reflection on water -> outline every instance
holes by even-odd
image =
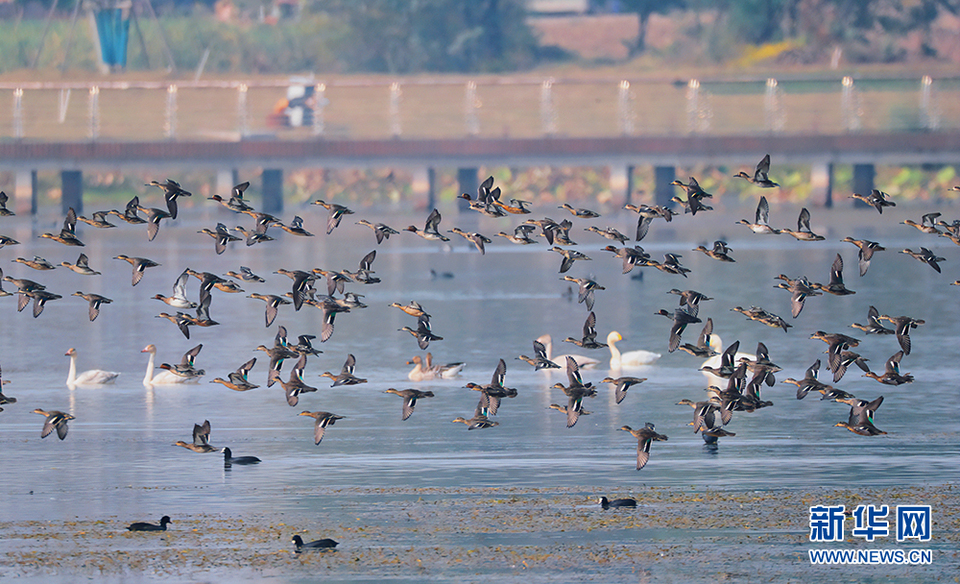
[[[301,510],[329,504],[323,489],[363,487],[578,486],[640,487],[646,485],[735,488],[902,485],[956,479],[959,436],[944,407],[956,397],[958,290],[947,285],[956,277],[957,248],[898,223],[908,212],[814,211],[814,230],[828,236],[819,244],[755,235],[733,224],[752,209],[655,223],[644,247],[656,257],[667,251],[682,253],[689,279],[647,270],[640,281],[621,274],[621,261],[599,250],[609,242],[579,229],[593,223],[631,233],[634,214],[577,221],[571,236],[593,260],[577,263],[570,274],[595,277],[607,289],[596,293],[599,336],[615,329],[623,333],[622,350],[651,349],[665,354],[656,365],[621,373],[649,378],[618,406],[602,379],[609,370],[584,371],[584,379],[604,386],[573,429],[565,428],[565,416],[547,408],[567,398],[551,385],[566,378],[560,372],[535,372],[514,357],[530,353],[532,339],[549,332],[562,352],[561,338],[579,335],[587,310],[563,296],[569,285],[556,273],[561,259],[544,245],[522,247],[496,241],[483,257],[458,240],[452,253],[405,233],[377,246],[369,229],[346,222],[330,236],[322,235],[323,216],[304,209],[308,229],[322,234],[308,239],[279,234],[278,241],[252,247],[232,247],[220,257],[198,228],[236,219],[217,209],[188,210],[178,226],[164,225],[156,242],[148,243],[142,229],[124,225],[108,232],[82,228],[90,265],[104,276],[87,278],[62,269],[41,273],[8,263],[13,257],[40,255],[55,263],[76,260],[77,250],[35,238],[35,229],[22,217],[2,220],[2,232],[26,243],[0,250],[5,274],[38,280],[65,298],[49,304],[39,319],[15,311],[15,298],[0,298],[0,357],[7,393],[20,399],[2,412],[0,489],[8,496],[5,519],[202,511]],[[751,414],[736,413],[729,429],[738,434],[710,450],[688,425],[692,409],[675,405],[680,398],[703,399],[704,380],[695,357],[665,351],[670,323],[653,313],[677,302],[666,290],[692,288],[715,298],[700,308],[727,344],[738,338],[746,351],[763,341],[785,377],[799,378],[827,346],[807,337],[816,330],[855,333],[847,325],[864,320],[868,307],[927,320],[912,336],[915,351],[901,363],[918,381],[902,388],[883,386],[851,370],[838,386],[865,399],[886,396],[875,423],[890,434],[868,439],[832,426],[847,417],[848,407],[818,400],[817,393],[797,402],[794,386],[780,383],[763,394],[777,405]],[[276,269],[355,269],[360,257],[376,247],[374,267],[382,285],[352,287],[370,308],[337,316],[335,335],[307,365],[305,381],[321,389],[289,408],[279,387],[266,388],[266,357],[253,348],[271,344],[278,324],[286,325],[291,336],[320,333],[321,312],[284,306],[273,328],[263,328],[263,302],[245,298],[249,292],[284,293],[291,285]],[[243,283],[244,295],[215,292],[210,314],[222,326],[192,329],[189,341],[169,322],[154,316],[170,308],[150,298],[168,292],[184,267],[223,274],[242,265],[267,278],[267,284]],[[418,353],[415,341],[399,329],[416,321],[387,304],[417,300],[431,313],[434,332],[445,338],[429,345],[437,362],[466,361],[461,379],[410,384],[406,360]],[[811,298],[798,319],[789,319],[789,294],[772,286],[778,273],[824,281],[837,251],[846,259],[845,280],[856,296]],[[518,398],[503,400],[495,429],[471,432],[452,418],[472,415],[479,394],[463,387],[467,381],[487,383],[499,358],[508,361],[507,385],[520,389]],[[200,385],[143,387],[147,356],[139,351],[150,342],[158,346],[157,362],[177,362],[186,349],[204,343],[196,364],[208,373]],[[205,418],[213,425],[211,444],[263,459],[261,465],[224,469],[220,454],[197,455],[172,445]],[[67,348],[79,348],[78,369],[99,368],[123,372],[115,386],[67,389]],[[671,440],[653,444],[649,466],[635,472],[636,439],[616,428],[650,421]],[[67,440],[39,439],[42,417],[29,413],[35,406],[74,413]],[[863,279],[856,276],[856,248],[838,241],[846,235],[876,239],[886,246]],[[225,375],[254,355],[259,359],[249,377],[262,388],[239,394],[206,380]],[[860,351],[877,371],[898,348],[895,338],[860,335]],[[756,305],[786,316],[794,328],[787,333],[748,321],[729,308]],[[420,401],[412,418],[401,423],[400,400],[383,392],[387,387],[431,389],[436,397]],[[318,373],[339,370],[348,352],[357,356],[357,372],[368,384],[333,388]],[[326,410],[344,416],[315,447],[312,418],[296,416],[302,410]],[[723,236],[738,263],[725,265],[688,250]],[[942,275],[896,251],[922,245],[947,258]],[[120,253],[159,261],[138,286],[130,287],[130,265],[111,258]],[[93,324],[86,320],[86,302],[68,295],[77,289],[114,298]],[[459,225],[488,234],[510,229],[522,219],[489,220],[466,215]],[[420,217],[370,217],[397,227],[423,221]],[[788,224],[796,209],[774,209],[771,222]],[[440,228],[458,225],[458,215],[450,210]],[[431,280],[428,270],[453,273],[453,278]],[[700,327],[693,325],[683,340],[694,343]],[[191,279],[187,295],[196,300],[198,283]]]

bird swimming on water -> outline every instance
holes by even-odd
[[[167,525],[172,522],[169,516],[164,515],[160,520],[159,525],[145,522],[138,522],[130,524],[126,529],[130,531],[167,531]]]
[[[258,457],[252,456],[247,456],[233,457],[231,449],[228,447],[223,447],[222,451],[224,455],[224,466],[239,465],[251,465],[260,463],[262,461]]]
[[[295,547],[295,553],[300,553],[304,550],[333,549],[340,543],[332,539],[326,538],[305,543],[302,539],[300,535],[294,535],[291,540]]]
[[[601,496],[598,501],[603,509],[624,507],[625,508],[632,508],[637,506],[637,500],[630,498],[623,498],[608,500],[606,496]]]

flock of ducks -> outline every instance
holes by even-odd
[[[679,401],[694,408],[693,427],[709,446],[734,433],[725,429],[736,412],[752,412],[773,404],[760,398],[762,386],[772,387],[781,368],[771,361],[763,342],[754,353],[739,352],[739,340],[724,349],[710,319],[700,319],[700,307],[713,300],[699,291],[673,288],[679,306],[657,312],[671,321],[666,346],[669,353],[679,349],[701,359],[709,385],[706,399]],[[538,370],[563,369],[568,382],[553,385],[567,396],[567,403],[549,406],[565,414],[568,428],[587,412],[582,400],[596,396],[599,388],[580,374],[603,361],[589,354],[606,348],[612,372],[651,365],[661,354],[639,350],[623,352],[615,345],[624,338],[615,330],[599,341],[594,304],[605,287],[591,278],[566,275],[574,266],[593,259],[572,247],[572,219],[556,221],[547,217],[520,222],[512,233],[496,233],[515,245],[530,245],[545,240],[560,257],[559,278],[576,286],[575,298],[589,311],[579,336],[564,339],[588,354],[553,355],[549,334],[533,340],[533,356],[516,357]],[[305,305],[322,311],[321,344],[333,336],[337,314],[365,308],[362,295],[345,287],[375,284],[376,249],[363,256],[356,270],[278,269],[275,273],[290,278],[287,290],[246,296],[265,303],[264,326],[271,327],[281,310],[300,311]],[[901,372],[901,360],[911,352],[910,331],[925,323],[916,317],[882,314],[871,305],[866,324],[850,325],[869,335],[895,335],[902,349],[887,359],[883,374],[872,372],[863,357],[852,351],[861,341],[844,333],[817,331],[810,336],[828,343],[827,367],[837,384],[851,364],[882,384],[893,386],[914,381],[910,374]],[[171,296],[153,295],[175,312],[156,315],[170,321],[189,340],[192,328],[217,326],[210,313],[214,292],[243,293],[241,286],[263,284],[267,280],[243,266],[222,276],[186,268],[173,283]],[[158,236],[163,220],[178,217],[177,198],[192,196],[174,180],[148,183],[164,192],[164,208],[143,207],[135,196],[123,211],[97,211],[88,219],[68,210],[61,232],[40,235],[70,247],[84,247],[75,229],[78,221],[98,229],[116,228],[109,217],[145,227],[148,241]],[[223,223],[197,232],[214,238],[214,253],[223,254],[232,245],[259,245],[275,239],[268,232],[272,226],[296,237],[313,237],[298,215],[288,225],[271,215],[256,211],[243,196],[250,183],[238,184],[227,198],[216,195],[209,198],[232,211],[253,218],[253,227],[231,230]],[[307,359],[320,353],[312,344],[319,336],[305,334],[290,342],[285,327],[279,326],[273,347],[259,346],[269,360],[265,386],[280,385],[291,408],[297,405],[302,394],[318,391],[304,380]],[[886,434],[874,424],[883,395],[865,401],[819,380],[819,359],[798,379],[783,380],[797,386],[797,400],[815,390],[828,400],[850,406],[848,418],[835,424],[865,437]],[[647,266],[683,279],[689,272],[678,253],[666,253],[661,263],[614,228],[591,225],[582,230],[618,243],[601,248],[620,260],[623,275]],[[471,430],[493,428],[501,400],[516,397],[519,390],[505,386],[506,362],[501,358],[489,384],[467,383],[480,396],[471,417],[456,417]],[[775,286],[790,293],[791,318],[798,319],[809,297],[852,294],[843,281],[844,259],[837,253],[827,285],[781,273]],[[356,223],[372,229],[378,246],[405,230],[431,242],[449,242],[446,232],[461,236],[483,254],[493,239],[455,227],[441,232],[441,214],[434,208],[420,228],[412,225],[401,230],[362,219]],[[149,354],[143,385],[197,383],[206,373],[195,366],[202,343],[185,353],[179,363],[155,365],[156,346],[150,344],[141,351]],[[811,230],[809,209],[801,210],[796,229],[771,227],[769,202],[760,195],[754,219],[738,221],[757,235],[788,235],[803,243],[825,240]],[[512,199],[505,204],[491,176],[480,185],[476,198],[463,194],[471,209],[490,217],[531,214],[528,202]],[[16,294],[18,312],[33,302],[33,317],[40,317],[46,304],[63,298],[32,279],[4,277],[17,291],[0,291],[0,297]],[[430,314],[416,301],[390,304],[416,320],[416,327],[404,326],[422,351],[443,338],[433,331]],[[418,382],[458,377],[464,363],[434,364],[430,353],[412,357],[409,380]],[[229,448],[209,445],[210,423],[195,424],[192,441],[175,443],[197,453],[222,452],[226,464],[258,464],[257,457],[234,457]],[[684,192],[672,200],[689,216],[711,211],[708,194],[692,176],[687,183],[674,181]],[[657,220],[673,221],[679,213],[660,206],[626,205],[639,216],[634,239],[642,242]],[[77,373],[77,350],[71,347],[67,383],[69,387],[111,384],[120,373],[98,370]],[[667,440],[650,422],[639,427],[621,426],[637,440],[636,470],[648,464],[651,442]],[[904,221],[924,233],[949,238],[960,246],[960,220],[948,224],[931,212],[918,222]],[[257,362],[256,357],[212,381],[237,392],[260,388],[248,377]],[[45,417],[41,438],[55,431],[62,441],[73,414],[39,408],[32,411]],[[431,391],[389,388],[385,392],[402,398],[401,419],[410,419],[418,402],[435,396]],[[793,325],[782,317],[756,306],[746,308],[731,308],[750,319],[787,332]],[[877,242],[846,237],[842,241],[857,245],[860,277],[864,277],[875,254],[886,249]],[[327,428],[344,417],[331,412],[306,410],[298,415],[314,418],[314,443],[319,445]],[[334,386],[363,384],[366,380],[355,375],[356,358],[349,355],[340,373],[323,372]],[[599,382],[609,386],[619,405],[631,388],[647,378],[609,375]],[[317,199],[314,204],[327,210],[325,230],[329,236],[353,210]],[[736,174],[760,189],[780,186],[769,177],[770,155],[761,160],[753,174]],[[160,264],[145,257],[115,256],[132,266],[131,286],[140,284],[147,269]],[[702,245],[694,249],[719,262],[735,263],[730,246],[718,239],[710,249]],[[100,295],[78,291],[72,294],[87,301],[90,322],[113,300]],[[881,212],[896,203],[876,189],[869,195],[851,195]],[[922,246],[919,251],[901,250],[938,272],[944,259]],[[82,252],[74,263],[59,263],[82,276],[99,276]],[[57,267],[43,258],[17,258],[11,261],[40,272]],[[595,221],[601,214],[566,204],[559,206],[579,221]],[[296,550],[336,546],[330,539],[306,543],[294,535]],[[681,342],[687,327],[705,323],[696,344]],[[170,521],[165,515],[159,525],[136,523],[128,528],[135,531],[162,531]],[[187,288],[192,276],[200,282],[197,302],[188,298]],[[0,192],[0,217],[13,214],[6,207],[7,196]],[[19,243],[0,234],[0,248]],[[285,379],[281,369],[286,361],[296,362]],[[3,394],[0,382],[0,405],[17,403]],[[621,504],[600,499],[604,508]]]

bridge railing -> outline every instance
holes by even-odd
[[[923,77],[910,79],[785,79],[715,80],[519,79],[511,78],[372,80],[312,80],[193,82],[0,83],[0,104],[5,94],[11,107],[0,107],[0,140],[57,141],[115,141],[282,139],[351,139],[489,137],[531,138],[557,136],[598,137],[624,135],[755,134],[805,134],[903,130],[940,130],[960,127],[960,79]]]

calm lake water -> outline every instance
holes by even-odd
[[[897,486],[957,481],[959,436],[955,421],[960,334],[957,330],[960,288],[947,285],[960,276],[960,250],[948,241],[897,223],[935,209],[921,205],[885,211],[813,208],[813,230],[827,236],[822,243],[756,235],[734,221],[753,217],[753,204],[655,223],[642,246],[656,258],[674,251],[692,271],[686,279],[644,268],[642,281],[621,274],[621,261],[599,250],[610,242],[582,228],[610,225],[632,235],[636,215],[610,212],[595,220],[575,219],[571,237],[593,261],[577,262],[569,274],[593,277],[607,288],[597,293],[595,310],[601,339],[612,329],[622,332],[621,350],[647,349],[664,354],[655,365],[619,373],[649,378],[617,406],[602,369],[584,372],[584,379],[601,385],[600,395],[584,404],[591,413],[568,430],[564,415],[547,408],[567,399],[553,384],[566,379],[563,373],[536,372],[514,357],[532,352],[532,340],[546,332],[554,336],[554,352],[585,352],[559,340],[580,334],[587,309],[563,296],[568,287],[557,272],[561,259],[544,244],[518,247],[498,237],[483,256],[455,235],[452,250],[404,232],[378,246],[370,229],[353,224],[358,218],[422,227],[427,211],[413,216],[356,209],[331,236],[323,235],[326,214],[318,207],[285,210],[283,220],[299,212],[315,238],[297,238],[271,228],[278,241],[214,254],[212,239],[195,231],[221,221],[230,226],[252,222],[200,199],[149,243],[141,225],[104,230],[79,227],[91,265],[103,276],[82,277],[64,268],[40,273],[10,260],[39,254],[52,262],[75,261],[80,250],[35,237],[60,228],[52,209],[35,224],[25,217],[0,218],[0,232],[24,243],[0,250],[3,274],[37,280],[65,298],[49,304],[38,319],[16,311],[16,297],[0,298],[0,355],[6,394],[19,399],[0,415],[0,489],[7,499],[0,517],[9,520],[117,515],[135,517],[194,512],[303,511],[330,503],[322,489],[362,487],[580,486],[629,489],[645,485],[737,489]],[[912,335],[914,352],[901,363],[917,382],[899,387],[882,386],[853,367],[837,386],[866,400],[886,396],[875,422],[888,435],[864,438],[832,425],[847,418],[848,406],[818,400],[818,393],[796,401],[794,385],[780,383],[763,394],[776,405],[751,414],[737,412],[728,428],[738,435],[709,450],[688,424],[693,410],[675,403],[682,398],[704,399],[705,380],[696,357],[666,351],[670,323],[653,312],[677,306],[673,288],[698,290],[716,299],[701,305],[701,318],[713,317],[717,334],[751,352],[762,340],[785,377],[801,378],[814,359],[826,360],[824,342],[808,339],[814,331],[845,332],[863,340],[858,350],[876,371],[899,348],[894,336],[866,336],[848,325],[865,321],[868,307],[927,320]],[[291,337],[321,332],[321,311],[305,306],[299,313],[284,305],[274,326],[264,328],[264,303],[244,297],[251,292],[283,294],[291,285],[276,269],[355,269],[361,257],[374,248],[379,252],[373,266],[383,284],[348,288],[363,294],[368,308],[337,316],[335,334],[307,364],[305,381],[320,388],[290,408],[279,385],[266,389],[266,357],[254,347],[272,344],[278,324],[286,325]],[[214,292],[211,315],[221,326],[192,329],[190,341],[158,313],[170,308],[150,297],[168,293],[184,267],[222,274],[243,264],[267,279],[265,284],[242,283],[245,294]],[[432,314],[433,331],[445,338],[429,345],[437,362],[467,362],[461,379],[410,383],[406,361],[421,351],[402,327],[416,320],[387,305],[416,299]],[[836,253],[845,258],[845,280],[856,296],[811,298],[799,318],[790,320],[789,293],[773,288],[778,273],[826,282]],[[499,357],[507,361],[506,385],[519,389],[519,397],[503,401],[494,429],[471,431],[451,419],[472,416],[478,397],[464,383],[488,383]],[[175,363],[193,345],[204,343],[196,364],[207,372],[200,385],[143,387],[149,343],[158,345],[157,362]],[[211,444],[263,459],[259,466],[224,469],[220,454],[199,455],[173,445],[206,418],[212,423]],[[98,368],[123,372],[114,386],[67,388],[68,347],[79,348],[79,370]],[[525,218],[490,219],[448,208],[440,229],[457,226],[489,235],[511,229]],[[648,467],[635,471],[636,439],[616,428],[653,422],[670,440],[653,444]],[[76,415],[66,441],[39,437],[43,420],[33,408],[64,410]],[[249,377],[262,388],[239,394],[211,382],[255,355],[259,360]],[[846,235],[880,241],[888,250],[877,255],[865,277],[858,277],[856,247],[839,241]],[[749,321],[729,309],[756,304],[785,317],[794,327],[788,333]],[[431,389],[437,396],[420,402],[410,420],[400,421],[401,399],[383,392],[387,387]],[[321,371],[339,371],[348,353],[357,356],[356,374],[370,381],[360,386],[331,388]],[[326,410],[344,416],[316,447],[312,441],[313,419],[296,415],[303,410]],[[724,238],[734,250],[735,264],[718,263],[690,249]],[[121,253],[159,261],[135,288],[130,285],[130,265],[111,258]],[[941,274],[897,251],[925,245],[946,258]],[[114,299],[91,324],[84,300],[69,295],[76,290],[99,293]],[[794,226],[799,208],[773,203],[771,224]],[[540,207],[530,217],[564,219],[566,211]],[[692,325],[682,340],[695,343],[701,325]],[[196,301],[199,283],[191,278],[187,295]],[[431,280],[430,269],[454,276]],[[608,351],[592,352],[608,363]]]

